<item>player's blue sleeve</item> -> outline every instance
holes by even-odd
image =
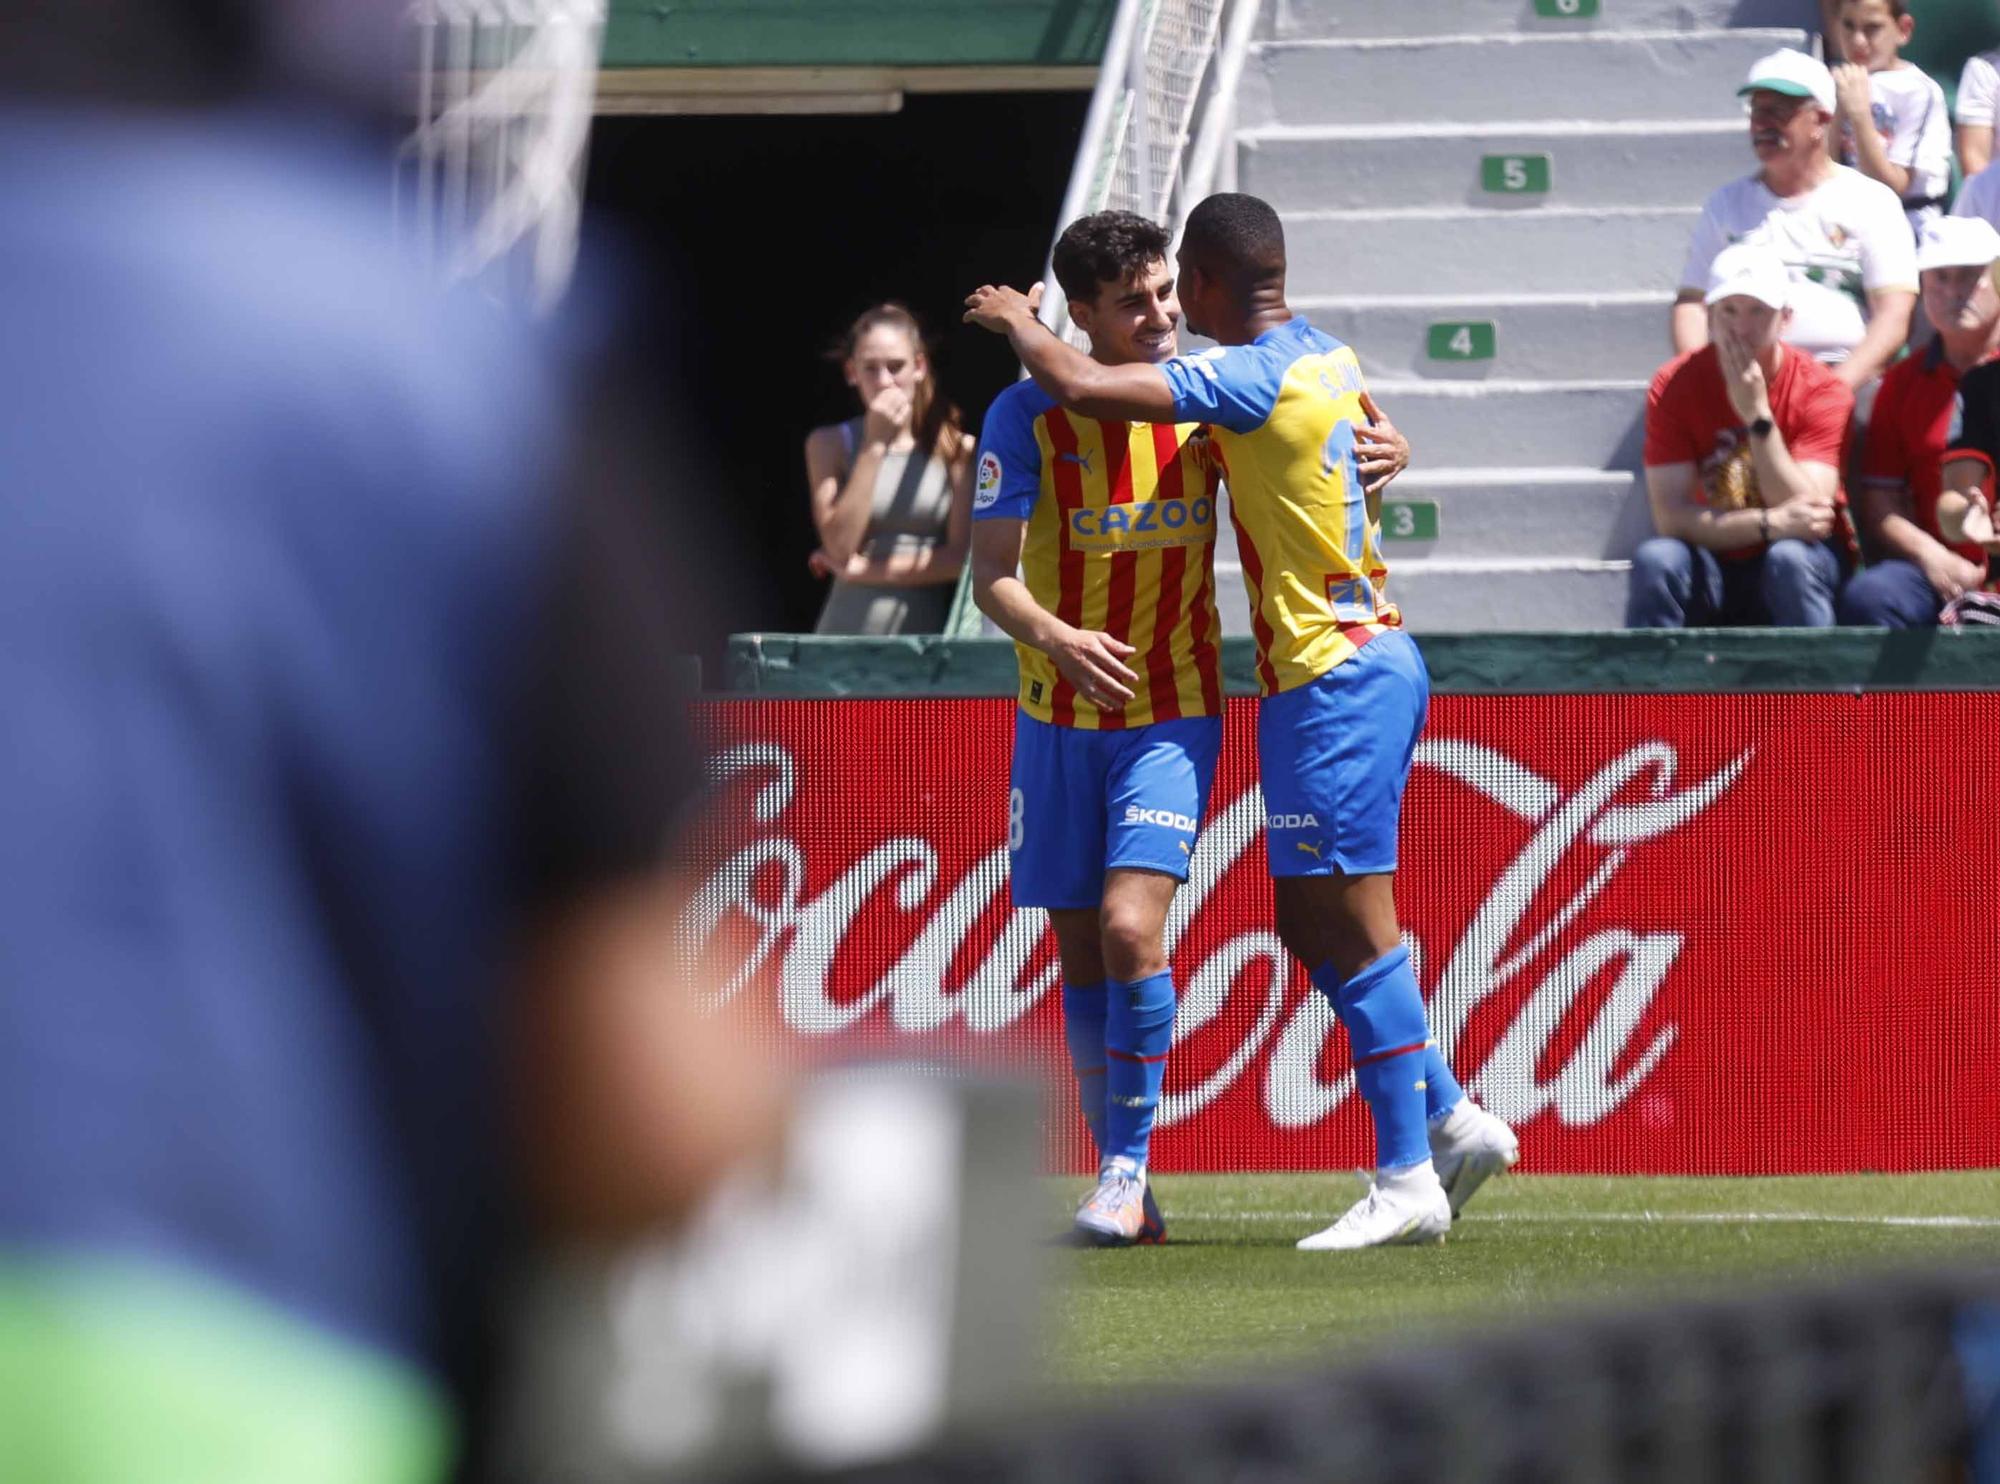
[[[1215,348],[1169,360],[1162,367],[1175,400],[1175,416],[1178,421],[1211,423],[1237,433],[1250,433],[1265,423],[1275,406],[1290,357],[1270,347],[1254,345]]]
[[[992,402],[983,425],[975,470],[973,519],[1026,519],[1030,516],[1041,487],[1041,455],[1033,424],[1047,403],[1032,396],[1033,383],[1021,382],[1007,388]]]

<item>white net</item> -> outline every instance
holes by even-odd
[[[1069,218],[1109,209],[1130,210],[1156,221],[1172,221],[1191,139],[1191,126],[1202,97],[1203,81],[1215,57],[1225,0],[1126,0],[1139,8],[1133,44],[1126,58],[1107,57],[1106,66],[1123,68],[1095,159],[1078,164],[1089,171],[1088,185]],[[1082,347],[1086,339],[1071,325],[1051,279],[1045,316],[1069,341]]]
[[[1101,196],[1090,209],[1127,209],[1160,221],[1167,216],[1190,138],[1189,127],[1203,77],[1214,53],[1222,7],[1218,0],[1156,0],[1143,32],[1142,67],[1129,92],[1120,128],[1111,135],[1114,152],[1107,161]]]
[[[569,282],[575,259],[583,168],[592,116],[606,7],[605,0],[417,0],[410,13],[415,65],[415,126],[400,152],[396,199],[399,231],[424,263],[445,282],[479,281],[498,296],[540,312],[556,302]]]

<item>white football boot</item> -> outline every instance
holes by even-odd
[[[1514,1165],[1519,1159],[1519,1139],[1503,1120],[1473,1103],[1468,1096],[1429,1132],[1432,1160],[1439,1179],[1447,1195],[1451,1214],[1455,1217],[1488,1179]]]
[[[1102,1246],[1126,1246],[1141,1241],[1147,1228],[1146,1197],[1147,1184],[1145,1170],[1127,1158],[1115,1157],[1103,1162],[1098,1187],[1077,1211],[1075,1229],[1089,1242]]]
[[[1443,1242],[1452,1222],[1450,1201],[1434,1173],[1427,1178],[1415,1170],[1399,1174],[1386,1184],[1378,1177],[1364,1197],[1331,1226],[1296,1243],[1301,1251],[1335,1251],[1394,1245],[1435,1245]]]

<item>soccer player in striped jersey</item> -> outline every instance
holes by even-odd
[[[1218,488],[1207,432],[1198,422],[1101,420],[1068,413],[1026,380],[1005,390],[987,413],[976,467],[972,555],[977,603],[1017,644],[1020,672],[1008,827],[1013,901],[1048,909],[1063,965],[1063,1014],[1083,1112],[1100,1156],[1100,1183],[1075,1216],[1078,1233],[1102,1246],[1161,1241],[1165,1231],[1145,1173],[1177,1002],[1163,943],[1166,911],[1187,869],[1221,744],[1222,708],[1212,567]],[[1158,364],[1175,355],[1178,318],[1164,229],[1130,212],[1109,211],[1078,219],[1058,239],[1053,268],[1099,365]]]
[[[1358,1083],[1375,1120],[1377,1171],[1367,1195],[1332,1226],[1299,1242],[1308,1251],[1441,1241],[1457,1211],[1487,1177],[1515,1162],[1519,1145],[1508,1126],[1467,1100],[1428,1032],[1422,998],[1397,920],[1392,886],[1401,798],[1428,701],[1428,674],[1386,591],[1387,570],[1379,549],[1379,488],[1394,470],[1367,456],[1386,429],[1351,349],[1295,316],[1285,303],[1285,245],[1277,213],[1257,198],[1232,193],[1209,197],[1191,212],[1180,251],[1178,289],[1192,328],[1219,343],[1216,349],[1154,365],[1108,365],[1080,356],[1037,323],[1032,298],[988,285],[969,297],[967,319],[1006,335],[1046,395],[1078,417],[1206,421],[1226,480],[1251,607],[1260,682],[1259,753],[1279,934],[1347,1027]]]

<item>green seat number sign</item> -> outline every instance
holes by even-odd
[[[1440,322],[1429,325],[1427,353],[1431,360],[1466,361],[1494,359],[1496,352],[1496,327],[1492,321],[1480,322]]]
[[[1535,13],[1539,18],[1574,19],[1595,17],[1599,10],[1599,0],[1535,0]]]
[[[1511,194],[1547,193],[1550,189],[1551,171],[1550,157],[1546,154],[1502,154],[1482,156],[1482,189],[1488,192]]]
[[[1406,500],[1384,499],[1381,506],[1381,531],[1383,540],[1432,541],[1437,540],[1439,529],[1439,504],[1432,500]]]

